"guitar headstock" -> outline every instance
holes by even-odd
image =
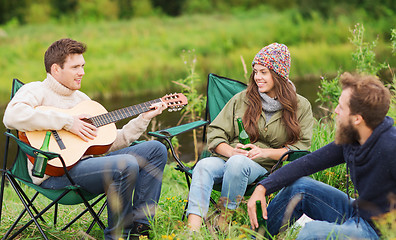
[[[184,94],[180,93],[174,93],[172,94],[168,94],[161,98],[162,101],[167,104],[168,108],[168,111],[180,111],[183,106],[187,105],[188,102],[187,98]]]

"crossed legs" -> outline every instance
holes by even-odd
[[[367,239],[377,239],[378,237],[375,232],[367,222],[361,218],[358,218],[352,204],[353,199],[349,199],[345,193],[335,188],[321,182],[312,179],[308,177],[303,177],[298,180],[288,187],[281,190],[269,204],[267,209],[268,215],[268,230],[273,235],[277,234],[282,226],[286,226],[301,217],[304,213],[315,221],[307,223],[298,235],[298,239],[342,239],[346,238]],[[292,198],[296,200],[295,208],[288,212],[287,207],[289,203],[293,202]]]

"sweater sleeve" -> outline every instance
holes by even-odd
[[[20,88],[17,93],[9,103],[4,113],[3,122],[6,127],[12,129],[17,129],[20,131],[31,131],[51,129],[58,130],[65,128],[69,130],[73,123],[73,117],[65,113],[54,111],[42,111],[34,108],[41,105],[42,99],[46,95],[38,81],[33,83],[27,84]]]
[[[117,130],[117,134],[116,139],[110,148],[109,151],[110,152],[124,148],[128,146],[133,142],[137,140],[147,128],[150,122],[150,120],[145,120],[140,114],[139,116],[131,120],[120,129]]]
[[[266,194],[268,195],[274,192],[279,190],[284,187],[289,185],[301,177],[310,175],[317,172],[325,169],[331,167],[338,165],[344,162],[342,146],[337,145],[333,142],[315,151],[284,166],[277,170],[273,173],[267,178],[258,183],[262,185],[266,188]]]

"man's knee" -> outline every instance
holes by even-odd
[[[118,155],[118,159],[114,162],[112,173],[113,171],[113,177],[111,177],[115,180],[119,179],[132,178],[137,178],[137,177],[139,173],[139,165],[137,160],[134,156],[127,154],[121,154],[123,155]]]
[[[162,159],[162,161],[166,163],[167,159],[167,150],[166,146],[162,143],[156,140],[153,140],[148,142],[150,145],[151,150],[154,152],[157,157]]]
[[[309,177],[303,177],[296,180],[296,181],[289,186],[284,189],[287,190],[285,189],[292,190],[293,190],[298,193],[303,193],[308,190],[314,188],[312,189],[316,188],[316,185],[317,181]]]

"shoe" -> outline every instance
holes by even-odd
[[[143,239],[139,236],[145,237],[148,239],[150,239],[149,234],[151,227],[147,224],[139,223],[135,223],[130,233],[129,238],[129,239],[134,240]]]

